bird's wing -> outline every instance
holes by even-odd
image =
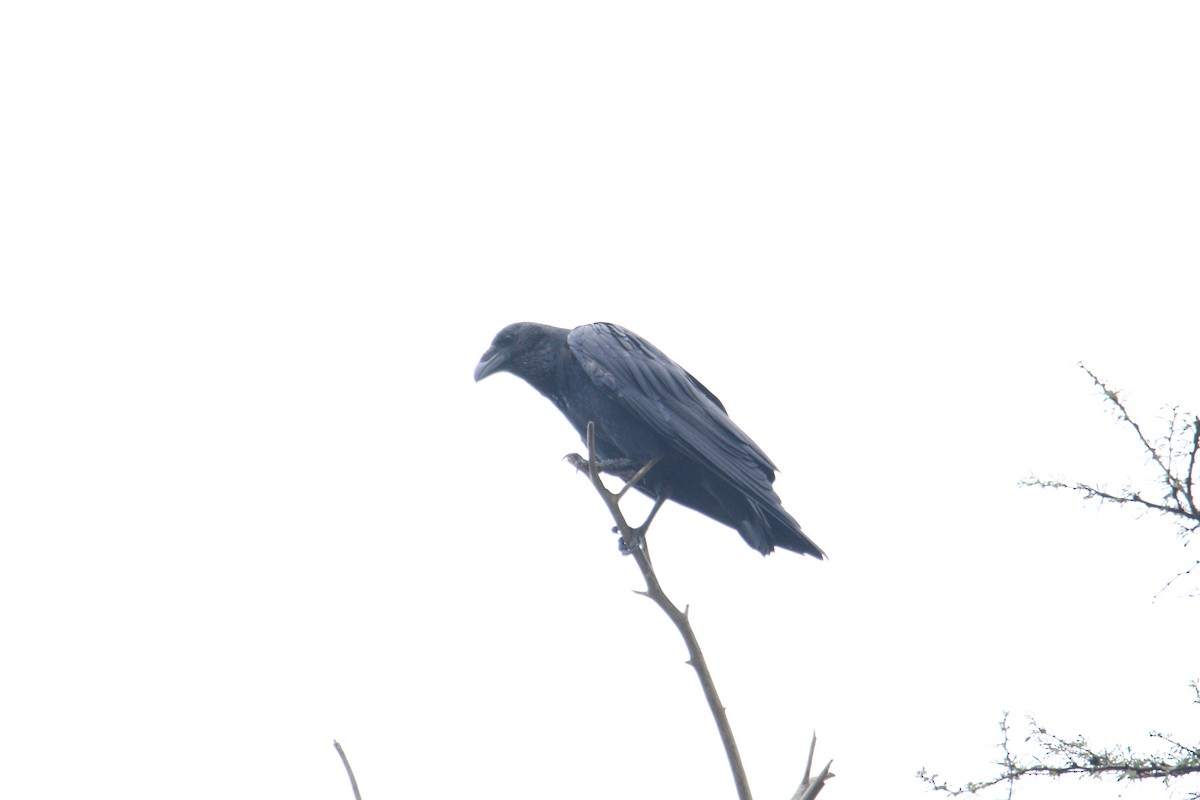
[[[630,331],[611,323],[598,323],[575,328],[568,336],[568,346],[587,375],[627,411],[646,424],[683,455],[700,463],[752,496],[769,501],[773,493],[770,487],[776,467],[765,454],[728,416],[719,400],[694,377],[651,344]]]

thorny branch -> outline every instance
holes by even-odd
[[[637,592],[655,602],[674,624],[683,639],[689,654],[688,664],[696,671],[724,747],[740,800],[752,800],[749,784],[724,706],[721,702],[703,654],[690,624],[687,606],[682,611],[668,598],[662,589],[651,562],[644,536],[662,501],[658,501],[641,527],[633,528],[626,520],[619,504],[626,492],[635,486],[658,463],[656,459],[643,466],[627,478],[629,465],[621,463],[620,468],[605,470],[605,465],[597,459],[595,441],[595,425],[589,421],[586,438],[588,455],[586,459],[574,453],[566,458],[579,470],[587,473],[592,484],[606,505],[616,524],[616,532],[621,536],[621,551],[633,556],[645,580],[646,590]],[[829,770],[832,762],[827,763],[815,778],[811,777],[811,767],[816,738],[814,733],[804,778],[792,800],[813,800],[832,774]],[[601,479],[601,471],[609,471],[627,480],[618,492],[610,492]]]
[[[952,797],[977,793],[1006,783],[1009,800],[1016,781],[1027,776],[1065,776],[1114,777],[1118,780],[1162,780],[1168,784],[1182,777],[1200,774],[1200,746],[1187,745],[1164,733],[1152,732],[1150,736],[1168,745],[1164,753],[1141,754],[1128,747],[1095,748],[1082,736],[1066,739],[1050,732],[1030,717],[1030,732],[1025,741],[1035,752],[1024,759],[1013,756],[1007,712],[1000,723],[1002,731],[1000,773],[991,779],[953,786],[923,768],[917,775],[932,788]],[[1132,418],[1119,394],[1081,364],[1084,370],[1114,408],[1120,420],[1130,426],[1160,475],[1156,480],[1162,493],[1161,502],[1145,498],[1142,492],[1129,488],[1114,493],[1096,485],[1030,478],[1023,485],[1071,490],[1091,499],[1123,505],[1130,504],[1168,516],[1176,522],[1186,547],[1190,536],[1200,530],[1200,512],[1197,507],[1196,488],[1197,453],[1200,448],[1200,417],[1183,415],[1172,407],[1166,435],[1155,445]],[[1190,684],[1200,705],[1200,680]],[[1200,563],[1173,577],[1167,584],[1192,572]],[[1189,793],[1188,800],[1200,800],[1200,790]]]
[[[987,780],[952,785],[924,769],[917,775],[932,788],[952,797],[978,793],[1001,784],[1007,784],[1007,795],[1011,800],[1015,781],[1028,776],[1047,776],[1055,778],[1069,776],[1102,778],[1114,777],[1118,780],[1162,780],[1166,783],[1188,775],[1200,774],[1200,749],[1180,743],[1165,734],[1155,733],[1150,735],[1170,745],[1166,753],[1140,754],[1128,747],[1095,748],[1082,736],[1066,739],[1050,732],[1029,717],[1030,732],[1024,741],[1034,746],[1036,752],[1023,762],[1012,754],[1007,712],[1000,724],[1004,737],[1001,744],[1002,758],[996,763],[1002,768],[999,774]],[[1199,790],[1188,795],[1191,800],[1200,798]]]
[[[1192,535],[1200,531],[1200,506],[1197,501],[1197,454],[1200,449],[1200,416],[1181,414],[1178,407],[1171,408],[1166,434],[1155,443],[1145,433],[1142,428],[1131,416],[1119,393],[1081,364],[1083,369],[1114,410],[1120,420],[1131,428],[1155,469],[1155,489],[1148,493],[1128,486],[1115,493],[1099,484],[1044,479],[1033,477],[1022,481],[1022,485],[1073,491],[1090,500],[1137,507],[1166,516],[1177,524],[1179,536],[1187,546]],[[1199,560],[1170,579],[1163,590],[1180,578],[1191,575],[1200,565]],[[1150,499],[1157,492],[1160,499]]]

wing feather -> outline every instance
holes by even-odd
[[[759,447],[729,418],[720,400],[685,370],[647,341],[622,327],[609,323],[598,323],[574,329],[568,336],[568,345],[587,375],[625,409],[648,426],[683,455],[698,462],[746,493],[773,506],[778,502],[771,487],[776,467]]]

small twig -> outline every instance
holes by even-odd
[[[334,740],[333,744],[337,752],[341,759],[350,781],[355,800],[362,800],[357,783],[356,779],[347,757],[342,747],[338,741]]]
[[[1021,485],[1040,488],[1067,489],[1084,495],[1085,500],[1097,499],[1118,504],[1134,504],[1160,513],[1187,516],[1177,508],[1147,500],[1137,492],[1126,494],[1117,495],[1098,487],[1080,483],[1068,484],[1062,481],[1031,478],[1022,481]]]
[[[816,742],[817,740],[816,733],[814,730],[810,744],[810,748],[806,763],[805,772],[802,781],[802,786],[810,783],[812,765],[814,759]]]
[[[1188,470],[1186,474],[1185,493],[1190,510],[1193,515],[1197,514],[1196,499],[1194,493],[1194,479],[1197,460],[1197,453],[1200,449],[1200,416],[1196,416],[1191,423],[1193,436],[1190,449]]]
[[[834,776],[830,771],[832,761],[828,762],[815,779],[811,778],[811,772],[817,739],[815,731],[811,740],[804,776],[799,786],[793,796],[792,800],[811,800],[817,796],[827,779]]]
[[[1118,391],[1110,388],[1088,368],[1081,363],[1079,367],[1086,372],[1097,387],[1104,393],[1106,397],[1118,410],[1120,418],[1132,427],[1146,451],[1150,454],[1151,458],[1163,472],[1169,483],[1172,473],[1169,465],[1163,461],[1162,457],[1156,448],[1145,437],[1139,424],[1132,419],[1119,395]]]
[[[1177,580],[1191,576],[1193,572],[1200,568],[1200,560],[1197,560],[1189,567],[1179,572],[1165,583],[1156,593],[1155,598],[1170,588]]]
[[[1003,735],[1003,741],[1002,745],[1004,757],[1003,764],[1004,768],[1008,775],[1008,779],[1007,800],[1012,800],[1015,789],[1015,783],[1016,779],[1013,774],[1015,768],[1015,764],[1010,745],[1010,730],[1007,723],[1008,715],[1007,710],[1003,716],[1001,724]]]

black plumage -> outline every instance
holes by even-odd
[[[763,451],[729,418],[721,401],[694,377],[643,338],[610,322],[585,325],[572,330],[523,321],[500,330],[474,370],[476,381],[501,370],[519,376],[552,401],[583,437],[589,421],[595,422],[597,456],[605,460],[627,460],[636,466],[661,458],[636,487],[657,500],[670,499],[737,530],[749,545],[765,555],[778,547],[823,559],[824,554],[783,507],[773,488],[776,467]]]

